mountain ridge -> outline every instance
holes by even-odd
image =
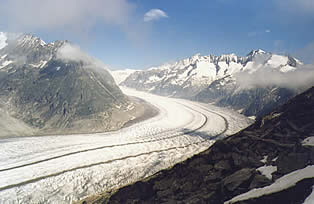
[[[222,106],[228,106],[239,111],[247,116],[254,116],[259,117],[268,112],[273,108],[285,102],[305,89],[297,87],[293,89],[276,85],[276,78],[270,76],[278,76],[277,78],[296,72],[301,72],[305,69],[303,63],[297,59],[290,56],[284,56],[270,53],[259,49],[260,50],[252,50],[247,56],[239,57],[234,54],[223,55],[219,56],[212,55],[202,56],[199,53],[193,56],[170,64],[165,64],[158,67],[153,67],[149,69],[135,72],[129,75],[121,84],[128,87],[161,95],[190,99],[208,103],[209,102],[214,102]],[[245,83],[243,77],[251,77],[250,84]],[[273,80],[272,84],[266,85],[268,78]],[[269,92],[272,96],[267,101],[263,100],[268,97]],[[259,78],[255,84],[253,76]],[[262,106],[254,106],[254,103],[258,103]],[[272,99],[281,98],[277,101]]]

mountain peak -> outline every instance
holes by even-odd
[[[201,55],[200,53],[197,53],[193,55],[192,58],[193,59],[198,59],[202,56]]]
[[[59,48],[67,44],[72,44],[67,40],[56,40],[58,41],[51,42],[48,44],[46,45],[54,47]]]
[[[27,45],[34,46],[39,46],[37,45],[43,46],[47,45],[46,44],[43,40],[38,37],[35,36],[31,34],[23,34],[19,36],[17,41],[19,45],[23,46],[23,47]]]
[[[246,56],[253,56],[257,54],[266,54],[266,51],[265,51],[261,49],[256,49],[258,50],[253,50]]]

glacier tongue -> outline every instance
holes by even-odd
[[[126,89],[122,89],[127,95],[136,96],[153,104],[161,111],[158,116],[115,132],[91,134],[67,135],[54,135],[43,137],[30,137],[3,139],[0,143],[0,203],[71,203],[89,195],[95,194],[114,189],[151,175],[162,169],[167,168],[196,154],[205,150],[212,145],[218,136],[232,134],[250,123],[246,118],[229,110],[189,101],[158,96]]]

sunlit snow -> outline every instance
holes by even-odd
[[[276,172],[277,171],[277,167],[275,166],[265,166],[267,165],[263,166],[257,169],[257,171],[258,171],[263,175],[267,177],[267,178],[271,180],[272,178],[272,173]]]
[[[13,62],[12,60],[8,60],[1,63],[3,64],[0,65],[0,69],[1,69],[9,65]]]
[[[230,200],[225,202],[225,204],[229,204],[241,201],[260,197],[264,195],[267,195],[278,192],[291,187],[295,185],[298,182],[304,179],[309,178],[313,178],[314,176],[314,165],[310,165],[303,169],[297,170],[286,175],[276,180],[272,185],[261,188],[253,189],[248,192],[239,195]]]
[[[310,137],[305,138],[302,142],[302,145],[307,146],[314,146],[314,136]]]
[[[1,32],[0,33],[0,49],[2,49],[7,46],[7,37],[5,33]]]

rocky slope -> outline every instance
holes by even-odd
[[[4,124],[8,130],[2,129],[0,136],[11,135],[20,135],[20,132],[24,132],[24,135],[35,134],[47,134],[60,132],[64,133],[91,132],[111,130],[119,128],[132,117],[126,113],[132,109],[134,105],[129,100],[120,90],[109,73],[101,64],[84,53],[78,48],[66,41],[58,41],[47,44],[39,38],[29,34],[15,35],[1,32],[0,41],[0,103],[2,123],[10,123],[5,120],[11,120],[15,119],[17,126],[12,128]]]
[[[211,148],[167,170],[162,171],[151,177],[120,189],[116,192],[109,196],[104,196],[93,203],[206,203],[221,204],[230,199],[235,198],[228,203],[302,203],[311,194],[314,183],[314,123],[313,119],[314,111],[314,86],[307,91],[291,100],[273,112],[237,134],[216,142]],[[233,197],[242,194],[239,199]],[[249,191],[248,195],[242,193]]]
[[[280,77],[284,74],[302,70],[303,63],[293,57],[274,54],[266,52],[262,50],[254,50],[244,57],[239,57],[234,54],[217,56],[212,55],[206,56],[196,55],[190,58],[185,59],[172,64],[166,64],[159,67],[154,67],[148,70],[138,71],[130,75],[122,84],[123,85],[141,90],[148,91],[157,94],[176,97],[181,97],[204,102],[215,102],[219,105],[225,106],[229,106],[248,116],[261,116],[267,113],[275,107],[285,102],[301,91],[297,89],[288,89],[283,86],[279,86],[273,83],[270,83],[268,78],[276,80],[274,77],[268,77],[274,75]],[[259,78],[256,82],[253,78]],[[269,85],[265,84],[269,82]]]

